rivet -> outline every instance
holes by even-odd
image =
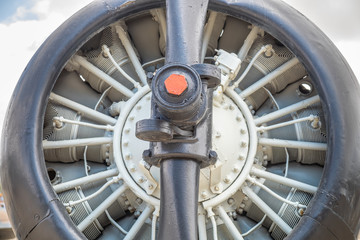
[[[230,177],[229,176],[225,177],[225,179],[223,181],[228,184],[230,181]]]
[[[243,160],[246,158],[242,155],[241,155],[237,158],[242,161]]]
[[[216,131],[215,137],[218,138],[222,137],[221,136],[221,133],[218,131]]]
[[[132,121],[136,118],[134,116],[130,116],[129,119],[131,121]]]
[[[151,191],[154,187],[152,184],[149,184],[148,187]]]
[[[215,191],[219,191],[220,189],[218,185],[217,185],[214,187]]]
[[[241,144],[241,148],[242,146],[243,148],[247,147],[247,142],[243,141]]]
[[[239,114],[236,118],[236,119],[238,122],[242,121],[242,118]]]
[[[233,169],[233,172],[237,173],[238,171],[239,173],[239,169],[236,165]]]
[[[125,159],[128,160],[130,160],[132,157],[133,156],[129,153],[125,155]]]
[[[235,109],[234,105],[231,104],[229,107],[230,110],[234,110]]]
[[[124,141],[123,144],[123,146],[126,146],[124,147],[128,146],[129,142],[130,141]]]
[[[125,133],[129,133],[131,129],[130,128],[126,128],[128,129],[125,129]]]
[[[240,132],[242,134],[246,134],[246,130],[245,129],[241,129]]]
[[[142,183],[146,180],[142,177],[140,177],[138,180],[139,183]]]
[[[148,101],[152,100],[151,99],[151,96],[147,96],[146,99]]]
[[[203,198],[206,198],[207,196],[207,192],[205,191],[204,190],[201,194],[202,199]]]
[[[141,108],[141,105],[140,105],[136,106],[136,108],[137,110],[141,110],[142,106]]]

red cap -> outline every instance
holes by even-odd
[[[165,81],[165,87],[168,93],[170,94],[179,96],[180,95],[186,90],[188,86],[185,76],[177,74],[171,74]]]

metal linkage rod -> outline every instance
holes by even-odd
[[[53,186],[54,190],[56,193],[60,193],[76,187],[79,186],[86,184],[92,183],[98,181],[114,176],[118,174],[118,170],[116,168],[104,171],[87,176],[69,181],[67,182],[61,183]]]
[[[292,228],[276,213],[249,187],[246,186],[242,188],[243,192],[251,199],[253,203],[261,209],[266,215],[288,235],[291,232]]]
[[[154,209],[153,206],[147,205],[143,212],[141,214],[128,232],[124,239],[125,240],[130,240],[134,239],[136,235],[144,224],[147,219],[150,216]]]
[[[112,143],[112,138],[108,137],[96,137],[94,138],[75,139],[69,140],[51,141],[45,140],[41,143],[43,143],[43,149],[54,149],[63,148],[74,147],[83,146],[100,145],[110,143]]]
[[[299,110],[304,109],[315,103],[320,102],[320,97],[317,95],[307,99],[288,106],[286,107],[270,113],[261,117],[254,119],[255,124],[258,125],[277,119],[293,112],[295,112]]]
[[[252,168],[251,173],[252,174],[258,177],[267,179],[268,180],[278,183],[306,192],[314,194],[317,190],[317,187],[295,180],[288,178],[272,173],[256,168]]]
[[[83,67],[98,77],[111,86],[119,92],[130,98],[134,95],[134,93],[126,87],[104,72],[88,61],[87,60],[87,59],[83,57],[75,54],[72,60],[76,63]]]
[[[225,210],[224,210],[222,206],[219,206],[218,208],[218,212],[221,218],[225,224],[233,238],[239,240],[243,240],[243,238],[241,234],[234,224],[233,222],[227,214]]]
[[[95,121],[103,123],[110,124],[114,125],[115,124],[117,120],[109,116],[97,111],[78,103],[61,96],[51,92],[50,96],[50,100],[51,100],[59,104],[64,106],[81,113]]]
[[[240,95],[242,98],[246,98],[247,97],[270,82],[274,80],[274,79],[293,67],[294,66],[299,63],[298,59],[297,58],[293,58],[268,74],[250,86],[240,93]]]
[[[124,184],[118,188],[95,209],[77,226],[80,231],[83,231],[94,221],[103,213],[104,213],[106,209],[110,207],[120,196],[127,188],[128,187]]]
[[[118,35],[134,67],[136,72],[140,79],[143,84],[145,85],[147,84],[145,71],[144,71],[132,45],[127,32],[126,32],[122,26],[118,25],[116,25],[115,28]]]
[[[325,143],[314,142],[298,141],[291,140],[275,139],[263,138],[259,138],[259,144],[262,145],[277,147],[295,148],[302,149],[314,150],[325,151],[327,150],[327,144]]]

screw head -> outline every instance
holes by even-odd
[[[188,84],[184,75],[176,74],[171,74],[164,82],[166,90],[168,93],[174,95],[179,96],[188,88]]]

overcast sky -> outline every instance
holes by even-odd
[[[65,20],[82,7],[91,2],[90,0],[0,0],[0,46],[1,50],[0,67],[1,80],[0,95],[0,127],[3,123],[3,120],[10,97],[17,81],[30,58],[45,39],[53,31]],[[297,9],[314,22],[328,35],[341,51],[350,64],[358,79],[360,79],[360,30],[359,26],[360,20],[360,0],[287,0],[285,1]]]

